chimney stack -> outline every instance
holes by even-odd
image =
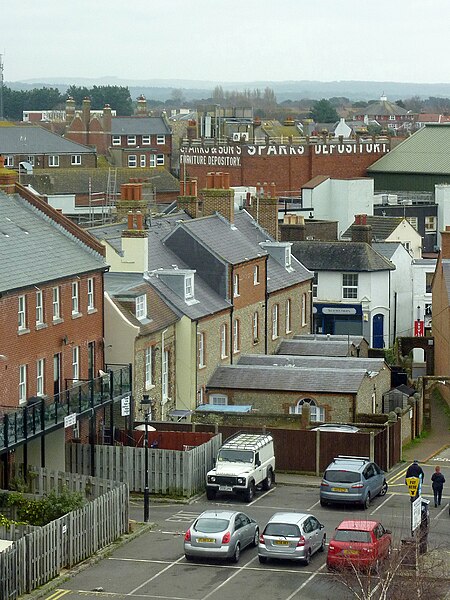
[[[450,226],[447,225],[444,231],[441,232],[441,257],[442,259],[446,259],[450,258]]]
[[[203,216],[213,215],[217,212],[226,218],[230,223],[234,223],[234,190],[229,188],[230,177],[229,173],[218,172],[206,174],[206,188],[200,191],[200,197],[203,207]]]
[[[82,105],[82,120],[85,127],[85,131],[88,132],[89,128],[90,116],[91,105],[91,101],[89,97],[85,97],[83,100]]]
[[[69,96],[66,101],[66,122],[68,125],[71,123],[75,116],[75,100],[70,96]]]
[[[145,117],[148,116],[147,105],[146,99],[144,95],[140,95],[137,100],[136,115],[141,117]]]
[[[367,224],[367,214],[359,214],[355,216],[355,220],[351,228],[352,242],[364,242],[371,245],[372,241],[372,227]]]
[[[281,241],[304,241],[306,236],[305,235],[305,226],[304,217],[299,215],[293,214],[285,214],[283,222],[280,226],[280,235]]]

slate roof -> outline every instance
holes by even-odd
[[[23,288],[80,274],[96,271],[107,268],[105,261],[97,252],[87,246],[18,195],[6,195],[0,191],[0,292]]]
[[[313,334],[300,334],[294,335],[293,340],[319,341],[343,341],[350,342],[357,347],[365,340],[367,344],[367,342],[363,336],[361,335],[327,334],[311,333]]]
[[[353,394],[357,393],[366,374],[365,368],[360,370],[324,368],[312,368],[247,365],[227,365],[217,367],[207,385],[207,389],[238,389],[261,390],[291,391],[300,392],[319,392],[348,393]]]
[[[372,246],[378,253],[386,258],[386,259],[391,260],[391,259],[400,245],[401,246],[403,245],[399,242],[373,242]]]
[[[387,100],[381,100],[374,102],[370,104],[366,107],[359,110],[354,114],[361,117],[366,115],[374,117],[381,116],[402,116],[408,114],[408,111],[394,103]]]
[[[85,146],[62,137],[42,127],[34,125],[24,125],[22,126],[10,126],[0,127],[0,154],[6,155],[9,154],[32,155],[49,154],[61,155],[66,154],[94,154],[97,152],[91,147]]]
[[[171,131],[165,121],[162,117],[144,117],[131,116],[127,117],[113,117],[111,121],[111,135],[153,135],[157,134],[166,135],[171,135]]]
[[[335,242],[303,241],[295,241],[292,246],[292,254],[306,267],[311,271],[340,271],[363,272],[372,272],[388,270],[394,270],[395,266],[382,256],[375,251],[372,246],[364,242],[339,241]]]
[[[277,352],[282,355],[312,356],[347,357],[350,352],[348,340],[336,341],[318,340],[286,339],[281,341],[278,347]]]
[[[397,228],[403,220],[403,217],[388,216],[366,215],[366,224],[372,228],[372,239],[383,241],[387,239]],[[352,225],[341,235],[342,239],[352,239]]]
[[[29,184],[41,194],[45,195],[60,194],[89,194],[89,181],[92,193],[107,192],[108,168],[93,168],[89,169],[79,168],[59,169],[36,169],[32,175],[21,174],[21,180],[24,185]],[[128,183],[131,178],[143,178],[144,187],[147,178],[151,186],[155,185],[158,192],[179,192],[179,181],[165,169],[156,167],[151,169],[129,168],[117,168],[116,190],[119,194],[121,184]]]
[[[267,274],[268,278],[267,285],[269,293],[309,280],[313,278],[313,273],[309,270],[292,254],[291,266],[293,270],[289,272],[279,263],[273,257],[269,256],[267,264]],[[264,230],[263,230],[247,211],[243,210],[235,213],[234,218],[235,224],[248,240],[255,244],[267,241],[273,241],[273,238]]]
[[[258,355],[244,355],[239,358],[238,365],[245,365],[278,366],[283,367],[290,366],[307,368],[311,369],[320,368],[325,368],[353,370],[362,370],[378,372],[386,366],[384,359],[376,358],[342,357],[321,355],[319,356],[311,356],[273,355]]]
[[[427,125],[402,142],[387,154],[367,168],[368,172],[437,174],[450,175],[450,163],[448,159],[450,152],[450,125]]]

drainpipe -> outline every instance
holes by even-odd
[[[265,283],[265,300],[264,317],[265,339],[264,345],[265,349],[265,354],[268,355],[268,311],[269,297],[267,281],[268,277],[267,278],[268,266],[268,256],[267,254],[265,265],[266,274]]]
[[[163,387],[164,367],[163,369],[164,363],[165,341],[164,337],[166,332],[168,331],[167,327],[166,329],[162,331],[161,338],[161,420],[165,420],[163,419],[164,413],[164,407],[167,400],[164,398],[163,393]],[[168,369],[169,365],[167,365]]]

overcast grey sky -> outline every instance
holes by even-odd
[[[450,0],[130,0],[15,0],[3,8],[0,41],[0,53],[4,54],[4,77],[6,81],[58,77],[89,77],[115,76],[122,79],[188,79],[231,82],[264,80],[273,81],[310,79],[323,81],[340,80],[357,80],[442,83],[450,82],[449,58],[450,54]]]

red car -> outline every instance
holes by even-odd
[[[359,520],[345,520],[337,527],[333,536],[329,543],[327,559],[327,567],[330,569],[351,566],[363,569],[368,569],[373,566],[379,567],[381,562],[389,556],[391,549],[391,532],[383,527],[379,521]]]

